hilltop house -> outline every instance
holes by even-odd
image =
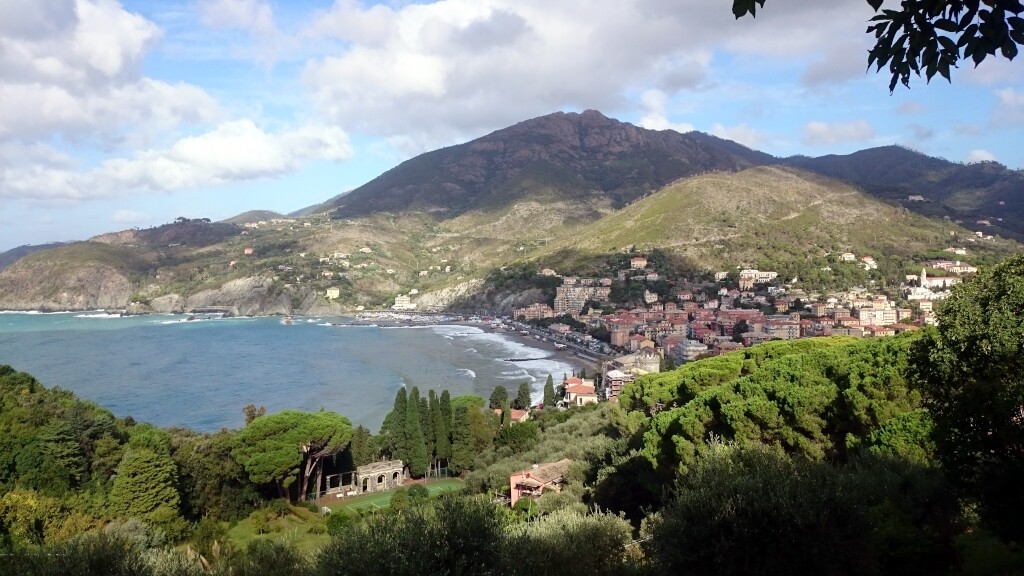
[[[539,498],[545,490],[552,490],[559,492],[566,481],[565,476],[569,466],[573,462],[567,458],[556,462],[539,465],[534,465],[531,469],[510,475],[509,479],[510,487],[510,503],[513,508],[520,498]]]

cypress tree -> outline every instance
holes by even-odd
[[[586,371],[584,367],[581,367],[579,373],[579,378],[581,379],[585,379],[586,377]]]
[[[555,405],[555,394],[553,380],[552,376],[549,374],[545,382],[543,403],[545,409],[553,408]]]
[[[525,410],[529,408],[531,403],[531,389],[528,382],[522,382],[519,387],[516,399],[512,403],[512,407],[519,410]]]
[[[430,399],[430,416],[433,433],[434,443],[434,452],[436,460],[445,460],[449,458],[450,448],[449,436],[439,402],[436,395],[431,390]]]
[[[375,457],[372,437],[368,429],[360,425],[354,430],[352,439],[350,444],[350,448],[353,464],[358,467],[373,462]]]
[[[381,435],[386,437],[383,440],[385,450],[389,452],[392,458],[408,461],[408,434],[406,428],[406,416],[408,401],[406,388],[402,387],[397,391],[392,412],[388,414],[382,426]]]
[[[506,398],[501,408],[502,409],[501,422],[501,426],[507,426],[511,424],[511,401],[507,398]]]
[[[429,458],[434,453],[434,434],[428,398],[426,394],[420,398],[420,404],[419,413],[422,433],[424,437],[425,447]]]
[[[452,438],[451,457],[449,461],[449,468],[455,473],[460,473],[468,469],[473,465],[475,454],[474,439],[470,425],[469,407],[463,407],[456,410],[453,415]]]
[[[451,403],[451,397],[448,390],[443,390],[440,396],[440,408],[444,422],[445,428],[449,442],[451,441],[453,426],[453,415]]]
[[[503,386],[499,385],[493,390],[489,400],[489,407],[492,409],[502,407],[508,399],[508,390]]]
[[[408,459],[406,463],[411,474],[416,477],[422,477],[428,469],[429,457],[427,451],[419,413],[420,401],[418,389],[413,387],[409,395],[406,412],[406,430],[408,442]]]

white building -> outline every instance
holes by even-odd
[[[416,303],[413,303],[408,295],[399,295],[396,296],[394,305],[392,307],[393,310],[415,310],[416,306]]]

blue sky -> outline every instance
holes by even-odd
[[[249,209],[296,210],[360,185],[403,160],[423,151],[463,142],[513,123],[559,110],[597,109],[612,117],[654,129],[701,130],[780,156],[832,154],[895,143],[955,161],[995,160],[1018,170],[1024,161],[1024,63],[995,60],[953,71],[953,83],[917,81],[889,95],[887,74],[864,73],[870,39],[864,32],[872,12],[864,0],[770,0],[756,19],[733,20],[728,0],[463,0],[370,3],[359,0],[199,0],[184,2],[145,0],[0,0],[0,215],[0,251],[22,244],[86,238],[105,231],[162,224],[178,216],[224,218]]]

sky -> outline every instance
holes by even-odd
[[[427,2],[344,0],[0,0],[0,251],[24,244],[83,239],[102,232],[163,224],[178,217],[223,219],[253,208],[288,213],[351,190],[415,154],[469,140],[524,120],[557,111],[601,110],[605,115],[653,129],[700,130],[779,156],[840,154],[895,143],[956,162],[998,161],[1016,170],[1024,166],[1024,63],[995,59],[953,70],[952,81],[916,79],[889,95],[887,73],[866,72],[867,22],[874,13],[864,0],[769,0],[756,18],[733,19],[730,0],[447,0]]]

